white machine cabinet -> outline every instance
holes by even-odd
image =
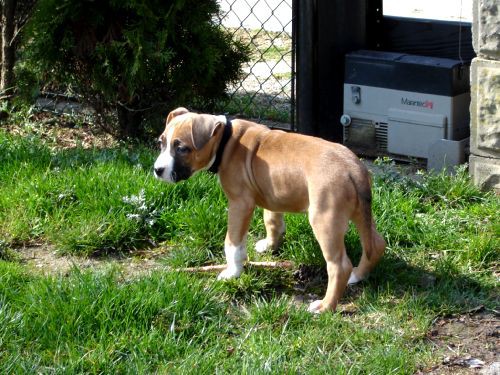
[[[469,108],[470,100],[469,67],[456,60],[377,51],[360,50],[347,54],[345,63],[344,98],[344,110],[341,122],[344,127],[344,143],[352,148],[404,156],[428,159],[437,158],[449,158],[448,162],[455,163],[462,162],[464,141],[469,135]]]

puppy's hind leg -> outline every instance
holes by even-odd
[[[336,214],[334,209],[329,210],[310,210],[309,219],[315,235],[318,241],[327,264],[328,282],[327,290],[323,300],[313,301],[309,307],[310,312],[318,313],[330,310],[335,310],[337,305],[343,294],[352,269],[352,264],[346,253],[344,242],[344,237],[348,227],[349,219],[341,212]]]
[[[363,250],[361,259],[358,266],[354,268],[348,282],[350,284],[354,284],[366,278],[376,265],[384,253],[386,245],[386,243],[382,237],[377,231],[371,213],[370,207],[361,207],[352,218],[358,230]]]
[[[264,221],[266,229],[266,238],[260,240],[255,244],[255,248],[257,252],[262,253],[269,250],[273,250],[277,249],[280,245],[282,241],[285,230],[285,224],[283,216],[283,213],[275,212],[264,209]]]

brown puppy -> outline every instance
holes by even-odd
[[[257,205],[264,208],[264,218],[267,236],[256,244],[257,251],[262,252],[280,245],[285,229],[283,212],[307,212],[311,226],[327,263],[328,285],[325,297],[310,304],[309,311],[316,312],[335,309],[348,282],[354,283],[364,279],[377,263],[384,252],[385,242],[375,229],[371,211],[371,189],[369,172],[354,154],[344,146],[313,137],[273,130],[261,125],[242,120],[227,121],[225,117],[191,113],[184,108],[178,108],[168,115],[166,129],[160,137],[161,153],[154,165],[155,177],[170,182],[175,182],[189,178],[194,173],[201,170],[210,170],[218,174],[223,189],[228,199],[228,227],[225,241],[226,269],[219,276],[220,280],[239,276],[247,259],[245,244],[248,229],[252,214]],[[360,234],[363,252],[359,265],[354,270],[346,252],[343,240],[350,220],[354,222]]]

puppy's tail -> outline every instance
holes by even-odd
[[[368,170],[364,169],[362,178],[356,179],[350,176],[356,190],[358,198],[358,207],[353,217],[353,220],[359,232],[363,250],[368,260],[371,260],[376,252],[375,258],[379,258],[378,253],[383,252],[385,248],[385,242],[376,230],[374,221],[372,215],[372,207],[371,178]]]

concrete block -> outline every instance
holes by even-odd
[[[443,139],[436,141],[429,147],[427,163],[427,170],[433,170],[439,172],[444,169],[449,173],[453,173],[455,166],[465,163],[465,149],[469,141],[469,138],[459,141]]]
[[[469,162],[469,173],[472,175],[474,183],[482,189],[487,190],[493,189],[497,194],[500,194],[500,159],[491,158],[483,157],[475,155],[470,155]]]
[[[473,0],[473,20],[472,24],[473,42],[474,51],[481,57],[486,57],[494,59],[500,59],[500,5],[498,0]]]
[[[470,109],[471,115],[471,153],[480,156],[500,158],[500,61],[487,60],[479,58],[475,58],[472,62],[471,69],[471,105]]]

